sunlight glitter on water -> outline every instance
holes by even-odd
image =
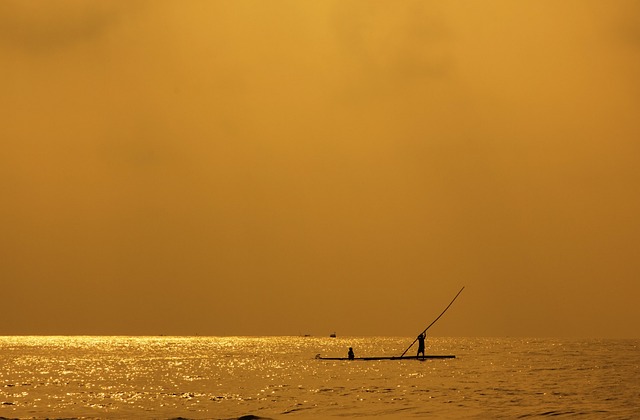
[[[429,340],[429,351],[442,354],[457,353],[458,359],[420,362],[416,361],[322,361],[314,359],[315,354],[342,356],[351,345],[361,355],[397,355],[405,349],[406,338],[226,337],[0,337],[0,402],[3,410],[1,416],[9,417],[184,418],[230,418],[248,414],[277,418],[285,414],[299,417],[432,415],[443,418],[500,416],[508,418],[545,412],[614,413],[626,406],[626,414],[638,415],[638,341],[610,341],[487,339],[459,339],[433,338]],[[604,357],[609,365],[600,366]]]

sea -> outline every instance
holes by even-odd
[[[104,336],[0,336],[0,418],[7,419],[294,419],[339,418],[529,419],[534,418],[640,419],[640,340],[531,338],[465,338],[427,337],[427,354],[457,356],[453,359],[354,361],[331,361],[316,359],[317,354],[329,357],[345,357],[350,346],[358,356],[398,356],[412,343],[413,337],[143,337]]]

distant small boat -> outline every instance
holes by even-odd
[[[354,359],[350,359],[347,357],[323,357],[318,354],[314,358],[321,360],[362,360],[366,361],[381,360],[419,360],[442,359],[452,359],[456,357],[455,355],[437,355],[415,356],[388,356],[366,357],[355,357]]]
[[[335,332],[329,335],[331,336],[328,337],[335,338],[336,338],[336,333]]]

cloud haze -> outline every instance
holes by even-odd
[[[0,334],[299,334],[414,335],[434,318],[463,284],[468,288],[433,332],[439,335],[636,336],[640,233],[638,81],[640,58],[633,2],[550,1],[426,2],[331,1],[311,3],[293,1],[83,2],[54,0],[39,10],[35,2],[2,2],[0,50],[2,69],[0,184],[4,203],[0,210],[0,274],[10,316]]]

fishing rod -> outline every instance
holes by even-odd
[[[419,335],[425,334],[427,330],[439,320],[454,302],[464,289],[464,285],[449,304],[437,318],[426,328]],[[402,354],[400,357],[403,357],[412,346],[414,345],[418,338],[416,338],[411,344]]]

